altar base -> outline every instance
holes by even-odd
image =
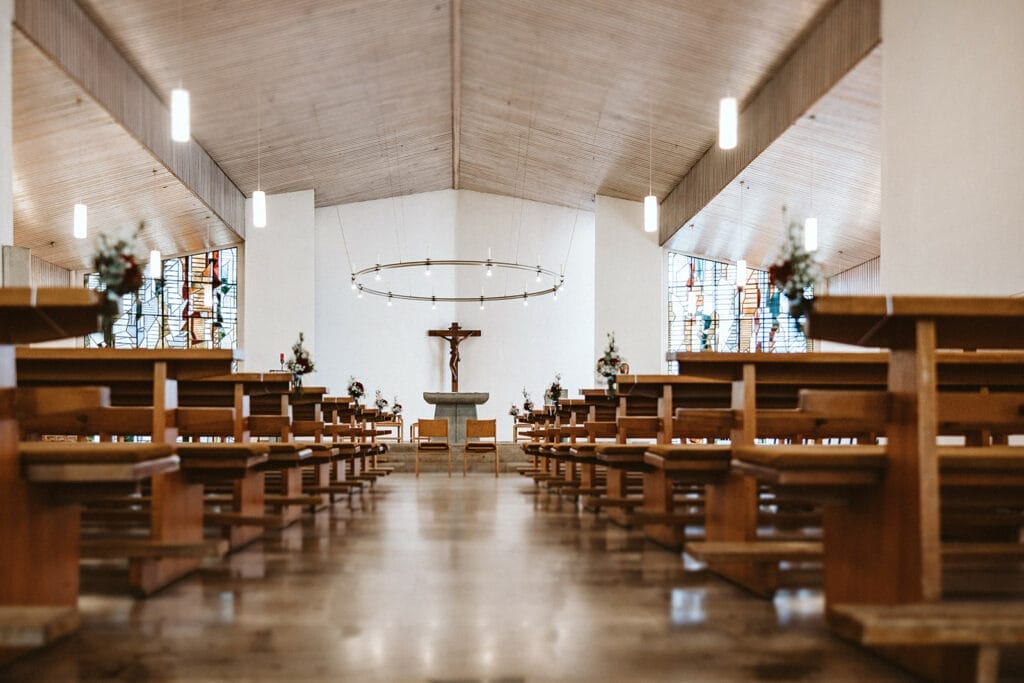
[[[477,418],[476,406],[485,403],[489,398],[489,394],[480,392],[424,392],[423,397],[426,402],[435,406],[434,418],[439,419],[443,418],[449,421],[449,442],[454,444],[465,442],[465,420]]]

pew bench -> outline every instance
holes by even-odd
[[[35,486],[42,486],[53,492],[55,499],[68,502],[80,502],[133,491],[140,482],[156,475],[179,470],[179,459],[171,444],[134,443],[42,442],[19,442],[18,449],[23,477]]]
[[[934,680],[997,683],[999,672],[999,652],[1001,647],[1024,645],[1024,604],[1009,602],[937,602],[894,605],[837,605],[828,610],[827,618],[830,626],[840,636],[870,647],[890,649],[887,653],[899,663]],[[905,650],[929,650],[940,654],[939,658],[923,659],[912,652],[903,656],[891,648]]]

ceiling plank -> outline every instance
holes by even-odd
[[[740,142],[734,150],[722,150],[714,143],[663,201],[660,213],[660,242],[664,244],[734,179],[760,154],[880,42],[880,0],[839,0],[783,64],[776,73],[743,109],[739,119]]]
[[[169,111],[153,91],[85,12],[72,0],[16,0],[14,24],[73,79],[162,164],[240,238],[244,238],[244,195],[194,139],[187,143],[173,143],[170,137]]]

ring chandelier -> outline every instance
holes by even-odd
[[[379,263],[353,272],[351,276],[351,288],[358,291],[360,296],[364,293],[387,298],[389,303],[393,300],[422,301],[435,303],[442,302],[479,302],[482,306],[485,302],[522,300],[525,306],[529,299],[551,294],[557,300],[558,292],[564,286],[565,278],[563,274],[544,268],[539,265],[533,266],[518,263],[494,260],[490,258],[484,260],[428,259],[417,261],[405,261],[386,263]],[[448,266],[458,268],[484,268],[486,276],[490,277],[496,269],[528,272],[535,274],[535,282],[540,283],[549,278],[553,283],[551,287],[533,289],[525,288],[523,292],[515,294],[466,296],[444,296],[403,293],[383,289],[377,284],[383,271],[407,269],[422,269],[425,275],[430,276],[431,266]]]

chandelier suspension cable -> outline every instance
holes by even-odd
[[[338,205],[335,205],[335,209],[338,225],[342,238],[347,260],[349,265],[350,276],[354,276],[355,268],[352,260],[345,233],[340,214],[340,209]]]

